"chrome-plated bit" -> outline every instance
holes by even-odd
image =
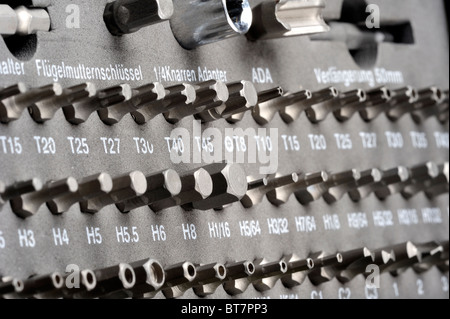
[[[14,278],[10,277],[0,277],[0,298],[3,299],[13,299],[16,297],[15,293]]]
[[[425,189],[425,184],[435,178],[439,175],[439,168],[437,164],[433,162],[427,162],[427,163],[415,166],[409,169],[410,173],[410,178],[403,184],[396,187],[395,191],[401,192],[402,196],[407,199],[412,197]]]
[[[293,287],[301,285],[307,277],[309,271],[315,267],[313,259],[309,258],[303,259],[294,254],[290,254],[283,258],[287,266],[287,271],[285,275],[281,277],[281,281],[284,286],[288,288],[293,288]]]
[[[2,195],[3,200],[6,201],[10,200],[14,198],[19,197],[25,194],[35,192],[42,190],[42,189],[44,185],[41,180],[37,178],[33,178],[32,180],[24,181],[17,182],[10,186],[5,187],[5,188]]]
[[[112,189],[109,193],[94,197],[80,203],[80,208],[83,213],[89,213],[93,214],[98,212],[105,207],[114,204],[120,203],[128,199],[143,195],[147,189],[147,181],[145,175],[139,171],[134,171],[129,173],[113,178],[113,185]]]
[[[381,200],[385,199],[389,196],[393,195],[401,191],[404,182],[408,181],[410,178],[410,174],[409,169],[403,166],[400,166],[395,168],[383,171],[383,176],[380,182],[374,185],[374,192],[377,197]]]
[[[18,18],[17,14],[13,8],[12,8],[8,5],[4,4],[0,4],[0,35],[5,36],[15,35],[17,31],[18,25]]]
[[[72,279],[69,275],[65,276],[64,281],[66,283],[61,289],[59,293],[61,298],[68,299],[77,299],[80,294],[91,291],[95,289],[97,285],[97,279],[95,274],[93,270],[89,269],[84,269],[79,272],[79,278]],[[73,287],[69,287],[67,284],[69,281]],[[76,280],[79,282],[71,282],[71,280]]]
[[[137,110],[146,108],[155,105],[155,104],[163,106],[163,100],[166,96],[167,92],[162,84],[155,82],[133,89],[131,93],[131,98],[119,103],[110,106],[106,108],[102,108],[97,111],[100,118],[106,125],[113,125],[120,122],[126,114],[132,113],[135,119],[137,115],[133,112]],[[142,123],[147,120],[142,119]],[[141,117],[137,117],[138,120]]]
[[[141,298],[149,294],[153,294],[161,288],[165,284],[166,275],[163,267],[159,261],[152,259],[145,259],[137,262],[130,263],[131,268],[132,267],[135,274],[135,283],[134,287],[130,289],[132,294],[133,298]]]
[[[134,119],[137,123],[141,125],[146,123],[150,121],[160,114],[164,114],[172,109],[177,109],[175,108],[182,107],[191,106],[195,102],[196,98],[196,94],[195,87],[190,84],[185,83],[166,88],[165,95],[162,99],[157,100],[134,111],[131,114]]]
[[[343,196],[351,190],[357,187],[358,183],[362,176],[361,172],[356,169],[348,171],[331,175],[329,180],[326,184],[326,190],[322,196],[326,202],[330,204],[334,202],[338,201],[343,198]]]
[[[227,276],[227,271],[225,265],[218,263],[213,263],[215,264],[205,265],[197,267],[197,277],[193,286],[193,291],[198,297],[203,297],[214,294],[218,287],[220,286]]]
[[[378,184],[382,179],[383,173],[378,169],[374,168],[361,172],[361,178],[357,182],[354,188],[348,191],[348,195],[352,200],[356,202],[369,196],[373,192],[374,186]]]
[[[425,182],[425,193],[428,198],[434,198],[444,194],[448,194],[449,190],[449,162],[439,165],[439,173],[437,177],[429,181]]]
[[[369,122],[374,120],[381,114],[386,112],[390,107],[390,102],[392,98],[393,94],[389,89],[385,87],[381,87],[381,88],[370,91],[367,94],[367,98],[364,109],[359,110],[359,114],[364,121]]]
[[[45,298],[46,295],[50,295],[54,292],[60,290],[64,285],[64,278],[59,272],[55,272],[47,275],[34,276],[25,280],[14,279],[13,283],[15,290],[15,294],[20,298],[28,298],[32,297],[37,298]]]
[[[255,266],[252,262],[248,261],[242,261],[238,262],[233,262],[225,264],[227,275],[224,280],[223,287],[226,293],[233,296],[244,293],[247,289],[251,282],[251,277],[255,271]]]
[[[327,116],[331,112],[337,107],[340,107],[340,92],[334,87],[330,87],[318,92],[321,98],[309,107],[305,112],[309,120],[313,123],[317,123],[323,121]],[[318,93],[313,93],[313,100],[315,95]]]
[[[273,288],[276,283],[287,271],[287,265],[284,260],[271,262],[268,261],[264,258],[254,260],[255,270],[251,277],[252,283],[255,289],[261,292],[269,290]]]
[[[366,247],[356,249],[340,253],[343,258],[343,263],[340,265],[335,267],[337,271],[336,278],[342,283],[347,283],[351,281],[355,277],[365,272],[367,266],[375,261],[375,253]]]
[[[317,286],[321,284],[332,280],[336,275],[337,271],[336,267],[340,266],[344,262],[342,254],[338,253],[334,255],[329,255],[322,251],[320,252],[313,253],[308,257],[313,260],[314,264],[314,268],[309,271],[308,277],[312,284]]]
[[[280,206],[288,202],[291,195],[307,188],[314,185],[326,182],[329,178],[328,173],[323,171],[321,172],[313,173],[309,173],[299,178],[297,182],[286,185],[275,189],[267,193],[267,198],[272,204],[276,206]]]
[[[431,92],[428,90],[422,91],[422,96],[425,95],[425,98],[419,100],[414,109],[411,113],[411,117],[415,123],[419,124],[425,121],[429,118],[434,116],[438,116],[446,108],[445,103],[446,96],[444,92],[438,88],[431,88]],[[431,93],[431,99],[427,96]],[[448,107],[448,101],[447,103],[447,109]],[[421,101],[423,103],[418,103]]]
[[[19,84],[6,89],[1,94],[3,98],[0,102],[0,121],[4,123],[8,123],[12,121],[18,120],[21,116],[24,110],[36,103],[52,97],[59,96],[64,92],[60,84],[56,83],[38,88],[28,89],[23,84],[19,83]]]
[[[12,198],[10,202],[13,212],[18,216],[22,218],[27,218],[35,215],[43,204],[57,197],[75,193],[78,189],[78,184],[75,178],[69,177],[62,180],[56,181],[51,181],[45,184],[43,188],[37,191],[29,192],[23,194]]]
[[[63,89],[62,94],[57,96],[50,97],[30,105],[28,109],[30,114],[34,121],[38,123],[43,123],[53,118],[56,112],[66,106],[69,106],[74,103],[79,103],[87,100],[94,97],[97,93],[96,86],[92,83],[87,82],[82,84]]]
[[[68,193],[54,198],[47,202],[47,205],[50,211],[54,214],[61,214],[68,211],[73,205],[79,202],[84,201],[101,196],[108,194],[113,188],[113,181],[110,175],[106,173],[101,173],[99,174],[93,175],[82,179],[78,181],[78,190],[73,193]]]
[[[147,184],[146,190],[139,194],[137,194],[123,201],[116,203],[117,208],[123,213],[130,212],[131,210],[146,206],[161,200],[168,199],[178,195],[182,188],[180,177],[177,172],[171,169],[163,171],[145,176],[146,186]]]
[[[16,33],[17,35],[24,36],[35,34],[42,31],[47,32],[50,30],[51,22],[49,14],[45,9],[35,8],[28,8],[24,6],[20,6],[15,9],[18,19],[18,23]]]
[[[412,266],[412,267],[416,273],[422,273],[427,271],[441,262],[443,253],[444,255],[444,246],[437,242],[433,241],[427,243],[419,244],[415,244],[416,248],[420,252],[421,260],[417,263]]]
[[[67,121],[72,124],[77,125],[81,124],[87,121],[92,114],[100,109],[108,107],[131,99],[132,93],[131,87],[127,84],[121,84],[123,85],[114,86],[97,92],[95,96],[85,100],[71,104],[71,105],[63,107],[63,111]]]
[[[419,96],[418,92],[414,87],[408,86],[403,88],[392,91],[392,98],[390,101],[389,106],[385,113],[388,118],[393,121],[397,121],[405,112],[414,108],[414,103],[418,102]]]
[[[300,111],[299,116],[302,110],[307,108],[306,104],[305,104],[307,100],[312,98],[312,93],[307,90],[303,90],[295,93],[289,93],[287,92],[283,95],[277,98],[273,99],[269,101],[259,103],[254,107],[252,111],[252,115],[254,119],[257,123],[261,125],[265,125],[269,123],[274,117],[276,113],[281,111],[285,108],[289,107],[295,109],[299,109]]]

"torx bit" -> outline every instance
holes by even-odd
[[[102,108],[97,111],[100,118],[106,125],[113,125],[120,122],[126,114],[131,113],[136,117],[135,111],[141,109],[149,107],[149,105],[154,105],[156,104],[163,105],[163,100],[166,96],[167,92],[162,84],[155,82],[133,89],[132,88],[131,98],[122,102],[110,106],[106,108]],[[145,119],[142,119],[142,123],[144,123]]]
[[[73,177],[69,177],[62,180],[56,181],[51,181],[46,184],[41,190],[37,191],[29,192],[11,199],[11,206],[14,213],[18,216],[22,218],[27,218],[35,215],[43,204],[57,197],[68,194],[72,194],[78,191],[78,183]]]
[[[211,80],[193,85],[196,91],[196,100],[190,105],[180,105],[169,110],[164,115],[166,119],[169,123],[175,124],[184,118],[193,115],[203,112],[203,111],[212,109],[221,105],[227,101],[229,97],[229,93],[227,85],[221,81]]]
[[[357,89],[352,91],[339,93],[339,95],[327,102],[323,103],[316,104],[312,106],[308,109],[306,111],[308,118],[312,123],[318,123],[325,120],[329,114],[335,112],[338,114],[341,109],[350,106],[348,105],[359,104],[365,102],[367,97],[365,91],[361,89]],[[334,90],[330,90],[332,96]]]
[[[410,86],[408,86],[403,88],[392,91],[392,98],[389,103],[389,106],[385,113],[388,118],[392,121],[397,121],[408,109],[412,109],[419,98],[419,94],[417,90]]]
[[[258,102],[258,95],[256,89],[252,83],[248,81],[243,81],[232,83],[227,85],[229,93],[229,97],[227,101],[221,105],[212,109],[206,110],[194,116],[205,123],[214,121],[219,119],[226,118],[234,114],[245,112],[253,108]]]
[[[274,176],[257,180],[249,180],[248,186],[248,190],[245,196],[241,200],[242,205],[246,208],[249,208],[258,204],[261,203],[265,195],[269,192],[277,188],[285,186],[294,183],[298,182],[298,176],[295,172],[294,174],[278,177]]]
[[[21,84],[9,88],[3,93],[7,96],[0,101],[0,121],[4,123],[8,123],[19,119],[25,109],[34,104],[52,97],[59,96],[64,92],[60,84],[55,83],[43,87],[26,90],[26,88]],[[8,96],[13,90],[17,90],[15,94]]]
[[[276,283],[287,271],[287,263],[283,260],[279,261],[269,262],[263,258],[262,259],[258,259],[253,262],[255,266],[255,271],[251,277],[252,283],[255,289],[261,292],[269,290],[273,288]]]
[[[349,190],[348,195],[353,201],[357,202],[364,198],[368,197],[373,191],[374,186],[378,184],[382,179],[383,174],[380,170],[375,168],[376,169],[371,169],[361,172],[361,178],[357,182],[353,189]]]
[[[123,213],[130,212],[131,210],[146,206],[161,200],[171,198],[178,195],[183,187],[178,173],[171,169],[163,171],[145,176],[145,179],[147,187],[144,191],[123,201],[116,203],[117,208]]]
[[[414,109],[411,113],[411,117],[415,123],[419,124],[425,121],[429,118],[434,116],[438,116],[447,106],[448,109],[448,102],[446,107],[445,104],[445,100],[446,96],[444,92],[438,88],[432,88],[429,90],[425,90],[425,94],[421,91],[425,98],[422,103],[418,103],[416,104]],[[426,97],[431,93],[431,99]],[[418,101],[420,102],[422,99]]]
[[[238,262],[233,262],[225,264],[227,274],[223,284],[223,288],[227,294],[234,296],[235,295],[242,294],[247,289],[251,282],[250,278],[254,274],[255,270],[255,266],[252,262],[248,261],[242,261]]]
[[[220,208],[238,201],[246,194],[248,187],[246,174],[244,168],[239,164],[228,164],[224,163],[216,163],[203,167],[211,176],[213,183],[213,191],[209,197],[200,201],[196,201],[192,203],[192,208],[205,211],[211,209]]]
[[[157,100],[134,111],[131,114],[137,124],[141,125],[146,123],[150,121],[160,114],[166,113],[172,109],[185,106],[191,106],[195,102],[196,98],[196,94],[195,87],[190,84],[184,83],[167,88],[166,89],[165,95],[162,100]]]
[[[175,206],[181,206],[189,210],[193,209],[191,203],[196,201],[200,201],[207,198],[211,195],[213,188],[213,183],[210,174],[205,169],[202,168],[184,173],[180,175],[181,189],[179,193],[165,199],[160,199],[154,202],[149,205],[152,210],[156,212]]]
[[[338,253],[334,255],[329,255],[324,252],[317,252],[312,254],[308,257],[313,260],[314,264],[314,268],[308,272],[308,277],[312,284],[317,286],[325,282],[331,281],[336,275],[337,271],[336,267],[340,266],[344,262],[342,254]]]
[[[146,259],[132,263],[129,265],[133,268],[135,275],[135,283],[134,287],[130,290],[134,298],[141,298],[147,294],[152,294],[159,290],[164,284],[166,275],[163,267],[159,261],[152,259]]]
[[[74,103],[79,103],[83,101],[87,100],[95,96],[97,92],[96,87],[93,83],[85,83],[68,88],[63,89],[62,94],[57,96],[50,97],[35,103],[29,106],[29,112],[34,121],[38,123],[43,123],[47,121],[52,119],[57,111],[62,108],[70,105]]]
[[[315,93],[313,93],[312,99],[310,103],[311,105],[305,112],[309,120],[313,123],[317,123],[324,120],[327,116],[336,106],[340,106],[339,97],[340,93],[335,87],[331,87]],[[316,95],[321,98],[317,99],[315,97]]]
[[[254,119],[257,123],[261,125],[265,125],[269,123],[274,117],[276,113],[281,111],[285,108],[290,107],[290,108],[302,110],[307,108],[306,101],[312,98],[312,93],[307,90],[303,90],[295,93],[289,93],[287,92],[283,95],[277,98],[273,99],[269,101],[259,103],[253,108],[252,115]]]
[[[309,173],[299,178],[297,182],[289,184],[285,186],[279,187],[267,193],[267,198],[272,204],[276,206],[280,206],[288,202],[291,195],[307,188],[314,185],[322,183],[328,181],[329,177],[328,173],[323,171],[321,172],[313,173]]]
[[[113,178],[113,186],[111,191],[107,194],[105,194],[91,198],[85,201],[80,202],[81,212],[95,214],[105,207],[109,205],[120,203],[128,199],[143,195],[147,189],[147,181],[145,175],[139,171],[135,171]]]
[[[114,86],[97,92],[97,95],[88,99],[63,107],[63,111],[67,121],[72,124],[77,125],[81,124],[87,121],[92,114],[100,109],[108,107],[129,100],[132,94],[132,89],[127,83],[122,85]]]
[[[385,112],[390,109],[391,105],[390,103],[392,99],[393,93],[389,89],[385,87],[380,88],[369,92],[368,95],[365,108],[361,109],[359,113],[361,117],[364,121],[369,122],[374,120],[381,114]]]
[[[330,204],[339,200],[343,198],[343,196],[351,190],[355,188],[362,176],[361,172],[356,169],[348,171],[331,175],[330,179],[327,183],[327,189],[323,195],[325,201]]]
[[[69,193],[55,198],[47,202],[47,205],[50,211],[54,214],[61,214],[68,211],[72,206],[78,202],[85,201],[100,196],[107,194],[113,189],[113,181],[110,175],[106,173],[102,173],[94,175],[81,179],[78,183],[78,190],[74,193]]]
[[[285,275],[281,277],[281,281],[284,286],[288,288],[292,288],[301,285],[307,277],[309,271],[315,267],[313,259],[309,258],[303,259],[294,254],[284,256],[283,260],[286,262],[287,267],[287,271]]]

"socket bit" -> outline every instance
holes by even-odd
[[[57,96],[50,97],[46,99],[40,101],[33,104],[28,107],[29,112],[34,121],[38,123],[43,123],[47,121],[52,119],[57,111],[63,107],[68,106],[74,103],[78,103],[86,100],[95,96],[97,92],[96,87],[93,83],[88,82],[68,88],[63,89],[62,94]]]
[[[166,96],[167,92],[161,83],[156,82],[133,89],[131,93],[131,98],[122,102],[110,106],[106,108],[99,109],[97,112],[101,120],[108,125],[113,125],[120,122],[126,114],[134,112],[137,110],[148,107],[154,104],[163,104],[163,100]]]
[[[135,274],[135,283],[134,287],[130,290],[134,298],[142,298],[147,294],[151,294],[156,292],[164,285],[165,279],[165,272],[163,267],[159,261],[152,259],[147,259],[135,262],[130,264]]]
[[[226,39],[247,33],[252,23],[252,10],[248,0],[193,0],[189,1],[181,0],[173,0],[174,6],[174,12],[170,22],[173,33],[176,39],[183,48],[190,50],[200,46]]]
[[[41,190],[26,193],[11,199],[11,206],[14,213],[21,218],[27,218],[33,216],[38,212],[40,207],[45,203],[52,200],[57,197],[66,195],[76,193],[78,189],[78,183],[73,177],[69,177],[59,181],[49,181]]]
[[[316,104],[312,106],[308,109],[306,111],[308,118],[312,123],[318,123],[324,121],[330,113],[337,112],[339,115],[339,110],[348,106],[365,102],[367,98],[364,90],[358,89],[352,91],[339,93],[334,87],[329,89],[330,96],[330,100],[325,102]]]
[[[197,267],[197,276],[193,287],[193,291],[196,295],[200,297],[205,297],[214,294],[218,287],[220,286],[227,276],[227,271],[225,265],[218,263],[207,265]]]
[[[222,207],[241,200],[245,195],[248,188],[247,181],[247,177],[244,169],[241,165],[237,164],[216,163],[203,167],[211,176],[213,183],[213,191],[209,197],[200,201],[196,201],[192,203],[192,208],[200,210],[208,210]]]
[[[315,93],[313,93],[313,97],[311,101],[313,101],[310,107],[305,110],[305,112],[309,120],[313,123],[317,123],[323,121],[327,116],[336,106],[340,106],[339,98],[341,93],[334,87],[330,87]]]
[[[206,110],[196,115],[195,117],[205,123],[210,122],[224,118],[228,118],[234,114],[245,112],[251,110],[258,102],[258,94],[255,87],[252,82],[246,81],[242,81],[229,84],[227,86],[229,93],[229,97],[227,101],[219,106],[212,109]]]
[[[78,189],[75,193],[70,193],[54,198],[47,202],[47,206],[53,214],[61,214],[67,212],[74,204],[108,194],[113,188],[113,181],[110,175],[106,173],[102,173],[94,175],[81,179],[78,183]]]
[[[239,262],[234,262],[225,264],[226,270],[226,278],[224,279],[223,288],[226,293],[233,296],[244,293],[250,284],[251,282],[250,277],[254,274],[255,270],[255,266],[252,262],[248,261],[243,261]]]
[[[376,185],[374,187],[374,193],[380,200],[384,200],[388,197],[392,195],[396,194],[402,190],[402,185],[410,179],[410,171],[405,166],[400,166],[383,172],[383,176],[381,181]]]
[[[353,189],[349,190],[348,195],[355,203],[369,196],[373,191],[373,187],[379,183],[382,179],[383,173],[378,169],[374,168],[361,172],[361,178],[357,182]]]
[[[439,168],[437,164],[433,162],[427,162],[427,163],[415,166],[410,169],[410,176],[409,180],[404,183],[397,188],[396,191],[400,191],[404,198],[408,199],[414,196],[420,192],[425,190],[425,184],[435,178],[439,175]]]
[[[324,252],[317,252],[311,254],[309,258],[313,260],[314,264],[314,268],[308,273],[308,277],[312,284],[316,286],[321,284],[332,280],[336,275],[337,271],[336,267],[338,267],[344,262],[342,254],[338,253],[334,255],[329,255]]]
[[[146,206],[159,201],[171,198],[181,193],[182,185],[179,174],[171,169],[163,171],[146,176],[145,175],[146,186],[147,184],[146,190],[138,194],[123,201],[116,203],[117,208],[123,213],[131,212],[131,210]]]
[[[172,16],[174,9],[172,0],[117,0],[107,4],[104,13],[104,20],[110,33],[116,36],[120,36],[136,32],[145,27],[170,19]]]
[[[36,9],[38,8],[29,9],[24,6],[20,6],[15,9],[18,18],[18,22],[16,34],[21,36],[25,36],[33,34],[42,31],[46,32],[50,31],[51,22],[50,17],[47,11],[43,9]]]
[[[253,23],[247,36],[251,40],[258,40],[307,35],[318,33],[328,32],[330,28],[325,22],[322,16],[322,11],[325,7],[325,2],[322,0],[311,0],[307,1],[301,0],[279,0],[277,1],[265,1],[253,8],[254,18]]]
[[[287,264],[284,260],[272,262],[268,262],[265,258],[254,260],[255,270],[251,277],[252,283],[255,289],[260,292],[265,291],[272,289],[278,280],[286,273],[288,269]]]
[[[14,279],[13,283],[15,290],[15,294],[20,298],[28,298],[32,297],[37,298],[45,298],[46,295],[52,294],[52,292],[60,290],[64,285],[64,278],[59,272],[55,272],[47,275],[35,276],[25,280]]]
[[[85,299],[102,298],[117,298],[121,297],[124,298],[132,296],[131,289],[136,285],[136,277],[133,268],[130,264],[120,263],[120,264],[100,269],[95,270],[94,273],[97,280],[97,284],[95,288],[89,291],[80,292],[75,297]]]
[[[443,245],[442,245],[437,242],[433,241],[428,243],[418,244],[415,245],[419,252],[420,252],[421,258],[420,262],[417,263],[412,266],[415,272],[420,274],[429,270],[433,267],[441,262],[443,253],[444,255],[444,249]]]
[[[166,119],[169,123],[174,124],[189,116],[198,114],[206,110],[212,109],[221,105],[227,101],[229,97],[229,93],[227,85],[221,81],[211,80],[193,85],[196,91],[196,99],[191,105],[180,105],[169,110],[164,115]]]
[[[323,172],[311,173],[306,174],[301,178],[299,178],[297,182],[289,184],[285,186],[279,187],[267,193],[267,198],[272,204],[276,206],[280,206],[287,203],[291,195],[307,188],[314,185],[326,182],[329,178],[328,173],[321,171]],[[300,176],[300,174],[297,175]]]
[[[180,106],[189,106],[196,101],[196,93],[194,85],[184,83],[167,88],[166,87],[165,95],[162,100],[158,100],[144,107],[140,108],[135,111],[131,113],[135,121],[140,125],[144,124],[155,118],[157,116],[165,113]]]
[[[105,89],[98,92],[96,96],[90,98],[76,103],[72,103],[71,105],[63,107],[63,111],[67,121],[72,124],[77,125],[81,124],[87,121],[92,114],[100,109],[108,107],[131,99],[132,91],[131,87],[127,84],[123,84]]]
[[[16,34],[18,26],[18,17],[15,11],[8,5],[0,4],[0,35],[5,36],[13,35]]]
[[[80,208],[83,213],[89,213],[93,214],[98,212],[105,207],[114,204],[120,203],[128,199],[143,195],[147,189],[147,181],[145,176],[142,172],[134,171],[124,175],[113,178],[113,185],[112,189],[109,193],[94,197],[80,203]]]
[[[162,291],[165,297],[169,299],[181,297],[188,289],[193,288],[201,295],[205,296],[213,293],[220,284],[222,280],[226,278],[226,270],[224,265],[216,263],[205,265],[200,265],[196,267],[196,274],[195,279],[182,285],[177,286],[164,289]]]
[[[0,119],[1,123],[8,123],[19,119],[21,116],[24,110],[36,103],[53,97],[58,97],[64,92],[60,84],[56,83],[38,88],[30,89],[28,90],[23,84],[19,83],[19,84],[8,88],[3,91],[0,97]]]
[[[269,192],[281,187],[294,183],[298,182],[298,176],[295,172],[293,174],[285,176],[278,177],[274,176],[266,178],[259,180],[254,180],[251,178],[248,179],[248,190],[245,196],[241,200],[242,205],[246,208],[249,208],[261,203],[265,195]]]
[[[288,92],[281,96],[272,100],[258,103],[252,110],[252,115],[254,119],[257,123],[261,125],[265,125],[272,121],[276,113],[279,112],[288,107],[293,110],[290,111],[294,113],[294,110],[300,110],[299,116],[302,110],[307,108],[306,104],[305,104],[307,100],[312,98],[312,92],[307,90],[303,90],[295,93],[288,93]]]
[[[392,121],[397,121],[407,110],[411,110],[416,102],[417,102],[419,98],[419,94],[417,90],[412,87],[408,86],[403,88],[392,91],[392,99],[390,100],[389,107],[386,111],[386,116]]]
[[[357,187],[358,183],[362,176],[360,171],[354,168],[353,170],[331,175],[330,180],[326,184],[326,189],[327,189],[323,195],[324,200],[329,204],[336,202],[343,198],[346,193],[353,189]]]
[[[340,282],[344,284],[349,282],[358,275],[362,274],[361,271],[362,268],[364,273],[366,268],[361,266],[372,264],[375,260],[375,254],[371,250],[366,247],[356,249],[340,253],[343,258],[343,263],[340,265],[335,267],[337,271],[336,277]]]
[[[167,198],[158,200],[150,204],[150,207],[155,213],[165,209],[176,206],[181,206],[188,210],[192,210],[192,202],[204,200],[211,195],[213,188],[213,183],[210,175],[204,168],[200,168],[180,175],[181,189],[178,194]]]
[[[281,281],[284,286],[291,289],[292,288],[301,285],[307,277],[309,271],[315,267],[313,259],[309,258],[303,260],[295,254],[291,254],[284,257],[283,259],[287,266],[287,271],[285,275],[281,277]]]

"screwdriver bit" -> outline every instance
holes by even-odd
[[[385,87],[381,87],[381,88],[374,90],[368,92],[365,108],[361,109],[359,113],[361,117],[364,121],[369,122],[374,120],[381,114],[386,112],[391,106],[390,102],[391,102],[393,94],[392,91]]]
[[[410,86],[406,87],[402,88],[392,91],[392,98],[390,101],[389,106],[385,112],[387,117],[392,121],[397,121],[402,114],[404,114],[405,110],[410,110],[414,107],[414,103],[418,102],[419,94],[417,90]]]
[[[287,271],[287,263],[283,260],[279,261],[269,262],[263,258],[262,259],[258,259],[253,262],[255,266],[255,270],[252,276],[251,275],[252,284],[256,290],[260,291],[260,292],[269,290],[273,288],[276,283]]]
[[[40,190],[35,191],[26,193],[11,199],[11,206],[14,213],[18,216],[22,218],[27,218],[32,216],[36,214],[41,206],[45,203],[53,199],[62,195],[71,194],[77,192],[78,188],[78,182],[72,177],[71,177],[58,181],[50,181]]]
[[[157,291],[144,294],[144,298],[153,298],[158,291],[162,291],[163,293],[169,289],[175,294],[183,295],[186,290],[184,287],[189,287],[190,283],[195,280],[197,275],[196,268],[192,263],[188,262],[181,262],[164,268],[165,276],[165,281],[161,288]]]
[[[284,286],[288,288],[293,288],[293,287],[301,285],[307,277],[309,271],[315,267],[313,259],[309,258],[303,259],[294,254],[290,254],[283,258],[287,266],[287,271],[285,275],[281,277],[281,281]]]
[[[419,124],[425,121],[430,117],[437,116],[445,109],[445,104],[444,106],[446,96],[444,92],[438,88],[433,87],[428,90],[421,91],[423,98],[419,99],[419,100],[416,104],[414,109],[411,113],[411,117],[415,123]],[[431,93],[431,97],[429,96]]]
[[[410,172],[407,167],[400,166],[383,172],[383,176],[381,181],[376,185],[374,187],[374,192],[377,197],[381,200],[383,200],[390,196],[395,194],[402,190],[404,183],[410,179]]]
[[[89,213],[93,214],[98,212],[105,207],[114,204],[120,203],[128,199],[143,195],[147,189],[147,181],[145,175],[139,171],[135,171],[113,178],[113,185],[112,189],[109,193],[91,198],[85,201],[81,201],[80,204],[81,211],[85,213]]]
[[[433,267],[441,262],[443,253],[444,255],[444,246],[437,242],[433,241],[428,243],[418,244],[414,244],[420,253],[421,259],[420,261],[412,266],[416,273],[422,273],[427,271]]]
[[[108,107],[131,99],[132,91],[131,87],[127,84],[115,86],[97,92],[97,95],[88,99],[63,107],[63,111],[67,121],[72,124],[77,125],[81,124],[87,121],[92,114],[100,109]]]
[[[252,181],[250,179],[248,185],[248,190],[245,196],[241,200],[242,205],[246,208],[249,208],[258,204],[262,201],[265,195],[269,192],[274,190],[274,189],[298,182],[298,174],[294,173],[290,175],[277,177],[275,176]]]
[[[233,296],[244,293],[250,284],[251,282],[250,277],[254,274],[255,270],[255,266],[252,262],[248,261],[242,261],[238,262],[233,262],[225,264],[226,270],[226,278],[224,279],[223,288],[226,293]]]
[[[296,108],[301,110],[307,107],[305,103],[307,100],[312,98],[312,93],[307,90],[303,90],[295,93],[289,93],[287,92],[283,95],[277,98],[267,101],[258,103],[252,110],[252,115],[254,119],[257,123],[261,125],[265,125],[269,123],[274,117],[277,112],[280,112],[287,107]]]
[[[0,121],[4,123],[8,123],[19,119],[26,108],[36,103],[52,97],[59,96],[64,92],[60,84],[56,83],[38,88],[31,89],[27,90],[25,86],[19,83],[18,85],[9,88],[2,92],[2,100],[0,100]],[[10,94],[15,91],[16,93]]]
[[[29,112],[34,121],[38,123],[43,123],[47,121],[52,119],[57,111],[63,107],[68,106],[74,103],[79,103],[95,96],[97,92],[96,87],[94,84],[88,82],[68,88],[63,89],[62,94],[57,96],[50,97],[35,103],[29,106]]]
[[[7,299],[16,297],[15,294],[15,287],[13,283],[14,278],[10,277],[1,277],[0,275],[0,299]]]
[[[193,85],[196,91],[196,100],[190,105],[180,105],[169,110],[163,115],[170,124],[175,124],[184,118],[189,116],[198,114],[206,110],[212,109],[221,105],[227,101],[229,97],[229,93],[227,85],[221,81],[211,80]]]
[[[0,4],[0,34],[3,36],[8,36],[16,34],[18,26],[18,18],[17,14],[14,9],[9,6],[10,5]]]
[[[15,293],[21,298],[28,298],[33,297],[38,299],[40,294],[42,299],[46,295],[59,290],[64,286],[64,280],[62,274],[55,272],[47,275],[38,276],[34,276],[28,279],[24,280],[14,279],[13,284],[15,288]]]
[[[142,298],[145,294],[149,294],[159,290],[163,285],[165,281],[165,272],[163,267],[159,261],[152,259],[145,259],[140,261],[134,262],[130,264],[135,274],[135,283],[134,287],[130,290],[134,298]]]
[[[360,200],[369,196],[373,191],[374,186],[378,184],[382,179],[383,174],[380,170],[375,168],[376,169],[371,169],[361,172],[361,178],[357,182],[354,189],[349,190],[348,195],[351,199],[356,202]]]
[[[195,87],[190,84],[182,83],[165,89],[165,95],[163,98],[138,109],[132,112],[132,116],[136,122],[141,125],[146,123],[153,119],[157,116],[165,113],[173,109],[180,107],[187,106],[191,106],[195,102],[196,98],[196,94]]]
[[[146,190],[123,201],[116,203],[117,208],[123,213],[130,212],[131,210],[146,206],[161,200],[169,199],[180,194],[182,188],[182,184],[178,173],[171,169],[167,170],[145,176],[146,186],[147,184]]]
[[[429,181],[425,181],[425,193],[427,197],[431,199],[444,194],[448,194],[449,190],[449,163],[447,162],[438,166],[439,173],[437,177]]]
[[[85,292],[89,292],[95,289],[97,285],[97,279],[95,274],[93,270],[88,269],[84,269],[79,272],[80,279],[73,278],[75,279],[70,278],[70,274],[65,276],[64,281],[66,285],[62,287],[60,293],[60,297],[67,299],[76,299],[80,295]],[[74,286],[70,288],[67,284],[68,280]]]
[[[51,24],[50,17],[47,11],[43,9],[36,8],[30,9],[24,6],[20,6],[15,9],[18,18],[18,22],[16,34],[23,36],[34,34],[40,31],[49,31]]]
[[[309,271],[308,277],[312,284],[317,286],[325,282],[331,281],[336,275],[337,271],[336,267],[340,266],[344,262],[342,254],[338,253],[334,255],[329,255],[324,252],[317,252],[312,254],[308,257],[313,260],[314,264],[314,268]]]
[[[156,212],[175,206],[181,206],[189,210],[193,209],[191,203],[196,201],[200,201],[207,198],[211,195],[213,188],[213,183],[210,175],[204,168],[200,168],[180,175],[181,189],[178,194],[174,194],[174,195],[165,199],[160,199],[154,202],[149,205],[152,210]]]
[[[203,167],[211,176],[213,183],[213,191],[209,197],[200,201],[196,201],[192,203],[192,208],[200,210],[208,210],[222,207],[229,204],[239,201],[244,197],[248,189],[247,178],[245,171],[241,165],[237,164],[216,163]]]
[[[324,120],[330,111],[332,111],[335,106],[340,104],[339,101],[340,92],[334,87],[330,87],[325,89],[318,92],[313,93],[312,100],[308,102],[310,102],[311,106],[305,110],[305,112],[309,120],[313,123],[317,123]]]
[[[156,82],[133,89],[131,93],[131,98],[122,102],[110,106],[106,108],[102,108],[97,111],[100,118],[106,125],[113,125],[120,122],[126,114],[131,113],[136,117],[135,111],[144,108],[149,107],[149,105],[159,104],[163,105],[163,100],[166,96],[167,92],[161,83]],[[144,118],[141,122],[145,122]]]
[[[375,253],[366,247],[361,248],[343,252],[341,253],[343,261],[344,262],[334,268],[337,270],[336,277],[340,282],[345,284],[349,282],[358,275],[362,274],[361,271],[365,272],[365,266],[372,264],[375,260]]]
[[[403,197],[407,199],[412,197],[421,191],[425,190],[425,184],[435,178],[439,175],[439,168],[437,164],[433,162],[427,162],[427,163],[415,166],[409,169],[410,173],[410,179],[398,187],[397,187],[396,191],[400,191]]]
[[[102,173],[94,175],[81,179],[78,183],[78,191],[71,193],[65,194],[61,196],[54,198],[46,203],[50,211],[54,214],[61,214],[68,211],[72,206],[78,202],[85,201],[100,196],[108,194],[113,188],[113,183],[112,179],[110,175],[106,173]]]
[[[327,189],[323,195],[325,201],[330,204],[339,200],[343,198],[343,196],[351,190],[355,188],[362,176],[360,171],[356,169],[348,171],[331,175],[330,180],[326,184]]]

